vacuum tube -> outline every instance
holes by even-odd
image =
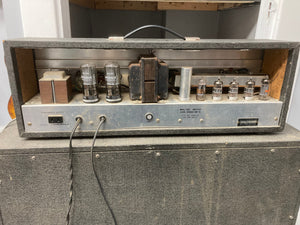
[[[236,101],[234,100],[238,100],[238,93],[239,83],[235,80],[237,79],[232,79],[234,80],[230,83],[229,90],[229,97],[228,95],[229,100]]]
[[[204,101],[206,97],[205,94],[206,96],[206,84],[204,80],[202,79],[200,79],[197,90],[196,99],[196,100],[200,101]]]
[[[83,82],[83,101],[86,103],[91,103],[98,102],[99,100],[97,90],[97,74],[95,65],[89,64],[85,64],[81,66],[81,78]]]
[[[270,81],[268,76],[266,76],[266,77],[262,79],[261,83],[260,94],[260,100],[266,100],[268,99],[269,89]]]
[[[118,64],[111,63],[113,64],[109,64],[105,65],[105,71],[106,89],[107,90],[106,97],[106,101],[109,102],[119,102],[121,101],[120,82],[121,77],[120,72],[120,68]]]
[[[222,100],[222,93],[223,87],[223,83],[220,79],[219,77],[218,80],[214,82],[213,93],[213,100],[218,101]]]
[[[254,96],[254,91],[255,81],[251,80],[253,79],[251,77],[250,80],[249,80],[245,83],[244,96],[245,100],[253,100]]]

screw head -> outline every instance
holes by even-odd
[[[218,155],[220,154],[220,151],[216,150],[218,151],[215,151],[215,154]]]
[[[157,157],[161,156],[161,153],[160,152],[156,152],[155,156]]]
[[[178,119],[178,123],[181,123],[182,121],[182,119]]]
[[[27,125],[30,126],[32,125],[32,122],[28,122]]]
[[[278,119],[278,117],[274,117],[274,120],[277,121]]]
[[[294,218],[291,214],[289,217],[290,220],[293,220]]]
[[[100,158],[100,154],[96,154],[95,156],[96,158]]]
[[[298,171],[300,174],[300,169]]]
[[[203,122],[205,120],[202,118],[200,118],[200,122]]]
[[[271,149],[270,151],[271,153],[275,153],[275,149]]]
[[[34,160],[36,159],[36,156],[32,156],[31,159]]]
[[[93,121],[89,121],[89,124],[92,125],[95,123]]]
[[[160,121],[160,119],[157,118],[156,121],[158,124]]]

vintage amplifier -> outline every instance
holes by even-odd
[[[251,40],[145,39],[126,39],[21,39],[4,41],[5,57],[17,119],[19,134],[24,137],[68,137],[76,120],[80,117],[81,123],[76,136],[91,136],[95,131],[101,116],[106,118],[101,135],[105,136],[202,134],[211,133],[256,133],[280,131],[284,128],[294,77],[299,49],[299,44],[295,42]]]

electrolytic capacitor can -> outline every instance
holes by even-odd
[[[179,97],[181,101],[188,101],[190,98],[191,85],[192,71],[192,67],[182,67],[181,70],[181,75],[180,86]]]

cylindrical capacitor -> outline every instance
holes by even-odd
[[[217,78],[219,79],[214,82],[213,93],[213,100],[218,101],[222,100],[223,83],[220,79],[221,78]]]
[[[262,79],[261,83],[260,94],[260,100],[266,100],[268,99],[269,89],[270,81],[268,76],[266,76],[266,77]]]
[[[98,102],[99,100],[97,90],[97,74],[95,65],[89,64],[85,64],[81,66],[81,78],[83,82],[83,101],[87,103],[91,103]]]
[[[255,81],[251,80],[253,79],[251,77],[250,80],[248,80],[245,84],[244,92],[244,96],[245,100],[253,100],[254,96],[254,93]]]
[[[202,79],[200,79],[197,90],[196,99],[196,100],[200,101],[204,101],[206,98],[206,82]]]
[[[229,100],[233,101],[238,100],[238,93],[239,83],[235,80],[237,79],[232,79],[234,80],[230,83],[229,90],[229,94],[228,96]]]
[[[120,72],[120,68],[118,64],[111,63],[113,64],[109,64],[105,65],[105,71],[106,89],[107,90],[106,97],[106,101],[109,102],[119,102],[121,101],[120,82],[121,76]]]
[[[192,71],[192,67],[182,67],[181,69],[181,73],[180,90],[179,97],[181,101],[185,101],[189,100],[190,96],[191,85]]]

